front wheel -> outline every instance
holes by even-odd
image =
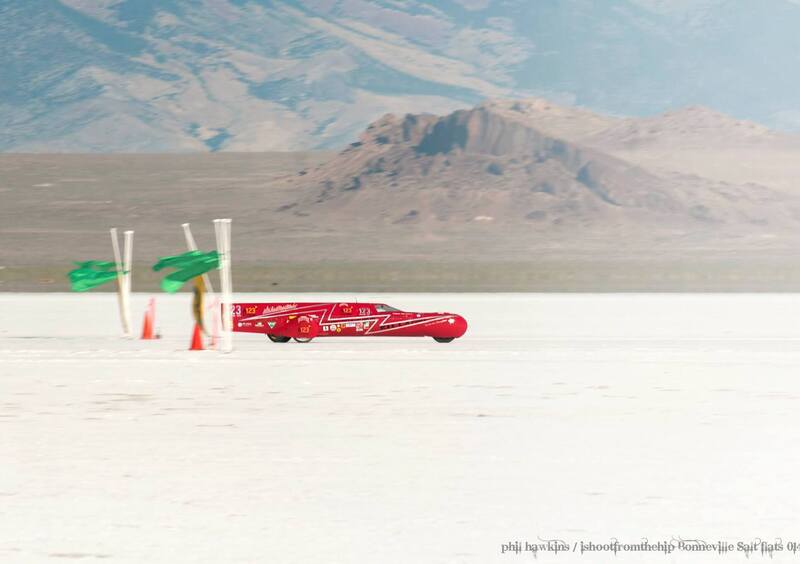
[[[310,342],[313,338],[311,337],[295,337],[294,340],[299,343],[306,343]]]
[[[433,337],[436,342],[443,343],[448,343],[453,341],[455,339],[452,337],[448,338],[442,337]]]
[[[279,343],[285,343],[289,341],[290,337],[281,336],[269,334],[267,334],[267,336],[272,342]]]

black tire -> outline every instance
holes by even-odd
[[[308,343],[314,338],[312,337],[295,337],[294,340],[299,343]]]
[[[433,337],[436,342],[441,343],[449,343],[453,341],[455,339],[452,337],[448,338],[438,337]]]
[[[270,340],[271,341],[275,343],[285,343],[289,341],[290,341],[290,337],[281,336],[269,334],[267,334],[267,336]]]

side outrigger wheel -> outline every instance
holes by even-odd
[[[267,336],[272,342],[279,343],[285,343],[289,341],[290,341],[290,337],[281,336],[269,334],[267,334]]]
[[[441,343],[449,343],[453,341],[455,339],[452,337],[448,338],[440,337],[433,337],[436,342]]]
[[[295,337],[294,340],[299,343],[306,343],[310,342],[313,338],[314,337]]]

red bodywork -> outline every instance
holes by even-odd
[[[375,336],[432,337],[441,340],[449,340],[460,337],[466,332],[467,324],[463,317],[449,313],[419,313],[403,312],[379,303],[292,303],[236,303],[232,305],[233,329],[238,332],[263,333],[272,337],[301,339],[305,340],[318,337]]]

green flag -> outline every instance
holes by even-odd
[[[68,275],[71,285],[73,291],[83,292],[106,283],[113,280],[117,277],[116,263],[105,261],[85,261],[83,262],[74,262],[79,268],[70,271]]]
[[[176,292],[185,282],[214,269],[219,268],[219,257],[216,251],[207,252],[197,251],[191,251],[178,255],[160,258],[158,262],[153,266],[153,271],[159,271],[165,268],[175,268],[176,271],[164,277],[161,284],[162,290],[171,293]]]

